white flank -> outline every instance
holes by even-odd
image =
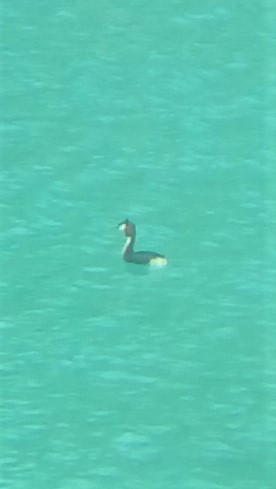
[[[155,257],[157,258],[153,258],[150,260],[150,264],[151,266],[162,267],[166,266],[168,262],[167,258],[163,257]]]

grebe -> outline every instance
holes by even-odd
[[[136,235],[136,228],[134,223],[126,219],[126,220],[118,224],[118,229],[124,232],[124,233],[127,238],[122,254],[125,261],[137,264],[146,264],[159,266],[163,266],[167,265],[167,258],[164,256],[155,252],[147,251],[134,251],[134,246]]]

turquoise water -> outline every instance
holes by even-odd
[[[16,0],[2,3],[1,52],[1,221],[1,456],[0,487],[4,489],[271,489],[275,488],[275,403],[276,345],[274,331],[275,260],[273,155],[273,61],[275,8],[272,1],[218,2],[150,1],[52,2]],[[160,271],[126,264],[121,260],[122,237],[114,227],[127,216],[137,224],[137,249],[155,249],[168,257],[170,266]]]

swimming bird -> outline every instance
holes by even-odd
[[[127,239],[122,252],[123,259],[127,262],[138,264],[147,265],[163,266],[167,265],[168,261],[165,256],[155,252],[149,251],[134,251],[134,247],[136,236],[136,228],[134,223],[127,219],[124,221],[118,224],[118,229],[124,232]]]

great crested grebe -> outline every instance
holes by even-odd
[[[134,246],[136,235],[136,228],[134,223],[127,219],[126,220],[118,224],[118,229],[124,232],[127,239],[122,253],[123,259],[127,262],[138,264],[146,264],[158,266],[163,266],[167,265],[168,261],[166,257],[162,255],[155,252],[147,251],[134,251]]]

